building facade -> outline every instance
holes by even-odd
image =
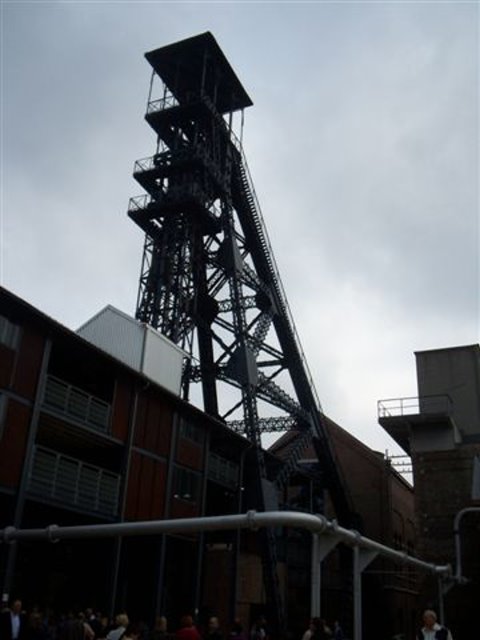
[[[6,290],[0,288],[0,527],[25,528],[218,515],[246,512],[254,502],[252,446],[249,441],[180,398],[178,367],[183,354],[154,332],[109,306],[74,333]],[[20,596],[29,607],[35,604],[60,611],[73,607],[93,606],[110,614],[126,608],[131,617],[151,623],[156,613],[166,614],[173,630],[180,615],[190,610],[203,622],[210,614],[219,616],[225,629],[234,617],[240,617],[246,626],[268,609],[262,577],[261,549],[255,532],[224,531],[190,535],[169,535],[69,542],[59,544],[23,543],[0,546],[0,565],[3,597]],[[337,465],[357,516],[357,529],[366,536],[416,555],[412,487],[396,472],[382,454],[374,452],[327,418],[326,425]],[[363,574],[364,632],[373,640],[401,632],[412,633],[418,606],[418,578],[407,570],[377,558]],[[306,629],[310,613],[311,561],[311,535],[297,530],[279,529],[276,533],[280,586],[287,605],[288,628],[297,636]],[[304,451],[282,494],[275,497],[276,508],[323,514],[335,518],[326,477],[322,473],[313,447]],[[331,621],[338,617],[347,631],[351,631],[352,593],[352,551],[340,544],[322,565],[322,613]],[[265,455],[267,469],[274,478],[288,457],[296,436],[294,431],[285,434]]]
[[[156,383],[152,377],[127,365],[47,317],[3,288],[0,295],[0,526],[33,527],[172,518],[234,513],[243,508],[243,468],[248,442]],[[72,606],[95,606],[110,613],[126,607],[134,617],[148,619],[154,611],[169,612],[173,622],[182,612],[198,610],[208,604],[224,617],[230,616],[236,597],[236,565],[230,566],[228,598],[210,600],[204,586],[203,549],[229,549],[229,563],[238,540],[230,533],[216,536],[212,547],[207,536],[164,536],[66,543],[59,545],[1,545],[3,600],[17,593],[30,605],[37,603],[60,610]],[[176,377],[171,365],[168,374]]]
[[[415,510],[415,525],[419,556],[433,562],[450,563],[455,574],[460,560],[464,584],[453,583],[442,587],[445,592],[445,621],[452,629],[454,637],[467,637],[480,599],[480,533],[480,345],[463,346],[415,352],[416,362],[418,397],[379,401],[379,422],[411,458],[414,482]],[[425,580],[421,586],[421,599],[424,605],[440,608],[438,593],[439,585],[431,580]],[[459,516],[457,530],[454,523]]]
[[[349,494],[356,517],[356,529],[363,535],[411,555],[417,555],[414,521],[414,499],[412,486],[393,467],[383,453],[372,450],[326,416],[325,422],[338,468]],[[364,637],[393,637],[399,633],[412,638],[419,615],[418,607],[419,585],[418,576],[409,568],[378,558],[364,571],[362,579],[364,594],[362,605]],[[328,489],[313,448],[308,446],[298,463],[299,472],[293,477],[284,500],[288,508],[324,513],[330,520],[336,517],[328,495]],[[322,562],[322,609],[329,619],[340,619],[347,628],[351,625],[349,614],[352,609],[352,589],[347,587],[352,565],[351,550],[340,545]],[[271,448],[275,455],[287,459],[298,435],[292,432],[281,437]],[[300,601],[306,594],[301,595],[302,582],[295,593],[296,572],[301,572],[301,562],[298,567],[290,560],[287,564],[293,601]],[[292,540],[290,556],[305,554],[305,540],[298,540]]]

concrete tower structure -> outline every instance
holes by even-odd
[[[480,361],[480,346],[470,345],[416,352],[418,397],[379,401],[379,422],[411,458],[414,484],[417,548],[419,555],[430,561],[450,562],[457,571],[460,565],[465,584],[452,587],[445,601],[445,619],[458,637],[467,637],[467,621],[474,618],[480,597]],[[437,585],[425,583],[423,589],[424,604],[435,606],[437,599]]]

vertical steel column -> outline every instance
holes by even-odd
[[[354,640],[362,640],[362,613],[361,609],[362,603],[362,590],[360,562],[360,550],[358,546],[353,546],[353,597],[354,621],[353,636]]]
[[[322,563],[326,556],[337,546],[340,541],[339,536],[333,535],[326,537],[321,536],[316,533],[312,533],[312,550],[311,573],[311,617],[321,617],[321,577]]]
[[[235,535],[232,546],[232,565],[231,578],[230,613],[230,620],[234,621],[236,617],[236,607],[238,592],[238,570],[240,554],[241,534],[241,529],[239,528],[235,530]],[[244,487],[244,477],[245,457],[250,446],[241,452],[239,468],[238,489],[237,503],[238,507],[237,509],[238,513],[242,512],[243,495]]]
[[[197,617],[200,609],[200,603],[202,591],[202,584],[204,561],[204,544],[205,534],[203,531],[198,534],[197,547],[197,563],[196,578],[194,598],[194,605],[195,617]],[[201,517],[205,517],[206,500],[207,494],[209,462],[210,438],[210,431],[206,431],[204,442],[203,463],[203,469],[204,473],[202,487]]]
[[[20,481],[18,489],[14,515],[13,526],[17,528],[20,527],[23,516],[30,471],[32,467],[35,443],[38,430],[39,417],[42,403],[49,361],[52,345],[51,339],[47,338],[45,343],[32,412],[27,439],[24,459]],[[10,591],[12,584],[17,552],[17,542],[12,542],[8,549],[7,554],[4,579],[2,589],[2,601],[8,601],[10,596]]]
[[[128,484],[128,479],[131,461],[131,452],[133,443],[138,402],[138,391],[135,387],[133,402],[130,412],[128,430],[127,441],[125,444],[125,448],[122,473],[123,475],[122,492],[120,510],[120,521],[123,521],[125,516],[126,499]],[[117,597],[120,562],[122,546],[122,538],[118,537],[114,540],[113,559],[113,565],[111,577],[111,582],[109,608],[109,616],[113,619]]]
[[[167,466],[165,493],[164,519],[167,520],[170,514],[170,504],[172,493],[174,465],[179,429],[179,416],[177,412],[173,412],[170,447],[169,456]],[[165,605],[163,588],[165,568],[166,542],[166,534],[162,532],[160,546],[160,554],[157,581],[156,580],[157,587],[155,611],[156,616],[162,614]]]
[[[361,550],[357,543],[353,548],[353,570],[354,606],[354,640],[362,640],[362,573],[368,564],[370,564],[379,553],[376,551],[362,549]]]
[[[311,618],[320,617],[321,611],[321,565],[319,545],[320,543],[320,537],[318,533],[313,533],[312,536],[311,570]]]
[[[438,579],[438,618],[440,625],[444,625],[445,618],[444,609],[444,588],[443,579],[441,575],[439,575],[437,581]]]

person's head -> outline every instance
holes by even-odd
[[[41,614],[39,612],[35,612],[31,614],[29,622],[32,629],[36,630],[40,630],[42,627],[43,622]]]
[[[129,623],[129,619],[127,614],[125,613],[120,613],[116,615],[115,622],[117,626],[118,627],[127,627]]]
[[[180,625],[182,628],[187,627],[192,627],[193,625],[193,619],[191,615],[186,615],[182,616],[180,621]]]
[[[166,632],[167,630],[167,620],[165,616],[157,616],[155,620],[155,630],[162,632]]]
[[[208,621],[208,627],[209,631],[213,631],[218,630],[219,626],[219,621],[217,617],[213,616],[214,617],[210,617]]]
[[[310,624],[310,629],[314,632],[323,628],[322,620],[318,617],[313,617]]]
[[[17,599],[13,601],[11,605],[11,611],[15,614],[20,614],[22,610],[22,601],[19,599]]]
[[[429,629],[433,628],[437,620],[437,618],[436,614],[433,610],[429,609],[425,610],[422,617],[423,621],[425,627]]]

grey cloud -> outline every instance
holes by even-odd
[[[413,350],[478,341],[478,55],[478,6],[439,4],[283,4],[279,5],[205,4],[11,4],[4,6],[3,149],[2,284],[74,328],[108,302],[132,313],[135,303],[143,237],[125,215],[129,197],[141,191],[130,176],[134,160],[151,154],[156,140],[142,119],[150,74],[143,52],[211,28],[255,103],[246,113],[245,148],[284,285],[325,410],[370,443],[389,441],[376,424],[375,403],[377,397],[415,393]]]

